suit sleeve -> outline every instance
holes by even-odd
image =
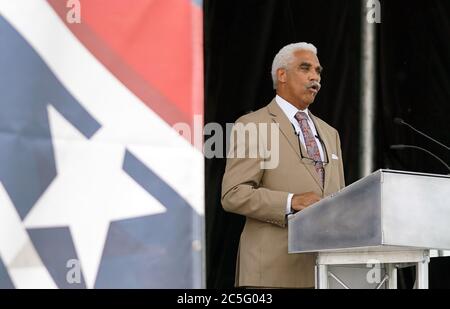
[[[222,183],[222,195],[221,200],[223,208],[227,211],[242,215],[248,217],[277,225],[283,227],[286,225],[286,203],[288,196],[288,192],[270,190],[260,186],[264,171],[261,167],[263,160],[256,151],[257,157],[250,157],[251,150],[255,151],[256,143],[249,143],[250,138],[232,140]],[[245,148],[245,157],[236,158],[237,154]],[[236,123],[246,124],[245,120],[241,118]],[[234,134],[236,125],[231,132]]]

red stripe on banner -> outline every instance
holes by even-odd
[[[67,26],[89,50],[100,61],[123,83],[155,112],[171,125],[177,122],[185,122],[192,125],[193,113],[202,114],[203,110],[202,16],[202,9],[188,0],[135,0],[131,1],[115,0],[97,0],[81,1],[81,24],[69,24],[66,19],[67,15],[71,8],[66,7],[68,1],[54,0],[47,0]]]
[[[193,88],[193,108],[192,110],[194,114],[203,116],[204,98],[204,81],[203,74],[204,70],[203,63],[203,11],[201,7],[192,3],[193,45]]]

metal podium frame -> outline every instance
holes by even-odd
[[[397,289],[397,268],[407,266],[416,266],[416,283],[415,287],[418,289],[428,289],[428,264],[430,260],[429,250],[417,250],[413,251],[358,252],[323,252],[318,254],[315,270],[316,282],[315,289],[329,289],[329,277],[337,281],[344,288],[348,289],[351,287],[337,276],[328,270],[328,266],[333,265],[360,264],[365,264],[369,261],[377,261],[386,266],[386,272],[375,288],[379,290],[386,282],[388,289]]]
[[[450,176],[387,170],[379,170],[340,191],[297,213],[288,217],[288,249],[291,254],[311,252],[317,253],[315,272],[316,276],[316,288],[322,289],[330,287],[330,280],[334,280],[344,288],[350,288],[350,284],[329,270],[336,265],[363,265],[373,260],[384,266],[384,275],[375,288],[397,288],[397,267],[416,265],[416,288],[423,289],[428,288],[428,267],[431,249],[442,250],[450,249]]]

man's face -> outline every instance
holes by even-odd
[[[280,69],[277,71],[278,77],[278,84],[277,91],[280,95],[298,108],[303,110],[309,106],[314,100],[320,88],[321,73],[322,68],[317,57],[313,52],[305,50],[299,50],[294,53],[294,61],[288,65],[288,69]]]

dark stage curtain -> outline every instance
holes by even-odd
[[[450,152],[408,129],[393,123],[393,118],[400,117],[415,127],[447,145],[450,143],[450,1],[444,0],[401,1],[381,1],[382,22],[379,26],[378,67],[377,133],[376,154],[378,168],[387,168],[420,172],[444,174],[448,173],[443,165],[426,153],[416,150],[392,150],[388,147],[392,144],[412,144],[428,149],[450,164]],[[450,257],[431,259],[429,272],[430,280],[430,288],[450,288]],[[401,270],[399,285],[411,288],[415,272],[413,268]]]
[[[225,127],[225,123],[233,123],[239,116],[267,105],[274,96],[270,72],[273,58],[280,48],[288,43],[304,41],[313,43],[318,49],[319,60],[324,68],[321,91],[311,107],[312,112],[336,128],[340,132],[347,185],[358,179],[358,162],[360,67],[360,15],[361,5],[359,0],[318,0],[314,1],[288,0],[204,0],[205,103],[205,123],[216,122]],[[382,12],[382,23],[377,26],[379,45],[377,53],[379,60],[377,79],[378,84],[376,129],[376,168],[388,168],[443,173],[442,168],[425,154],[406,150],[394,152],[388,148],[391,143],[414,144],[426,147],[449,161],[448,154],[403,127],[394,126],[392,117],[401,117],[444,142],[449,144],[449,123],[447,119],[450,109],[450,28],[449,24],[450,4],[447,0],[418,2],[401,0],[381,2]],[[207,288],[225,288],[233,286],[237,246],[244,221],[244,217],[224,212],[220,203],[221,183],[225,165],[225,158],[205,159],[206,247]],[[411,286],[413,272],[409,268],[399,272],[399,283],[401,287]],[[440,258],[438,266],[430,268],[430,278],[436,281],[448,263]]]
[[[381,167],[421,172],[438,173],[448,173],[443,165],[425,153],[415,150],[405,150],[401,151],[388,149],[390,144],[409,144],[421,146],[431,151],[446,161],[450,162],[450,153],[443,148],[429,141],[405,127],[399,127],[392,122],[393,117],[400,117],[414,126],[446,144],[450,142],[450,1],[424,1],[382,1],[382,20],[379,33],[379,59],[377,119],[377,165]]]

